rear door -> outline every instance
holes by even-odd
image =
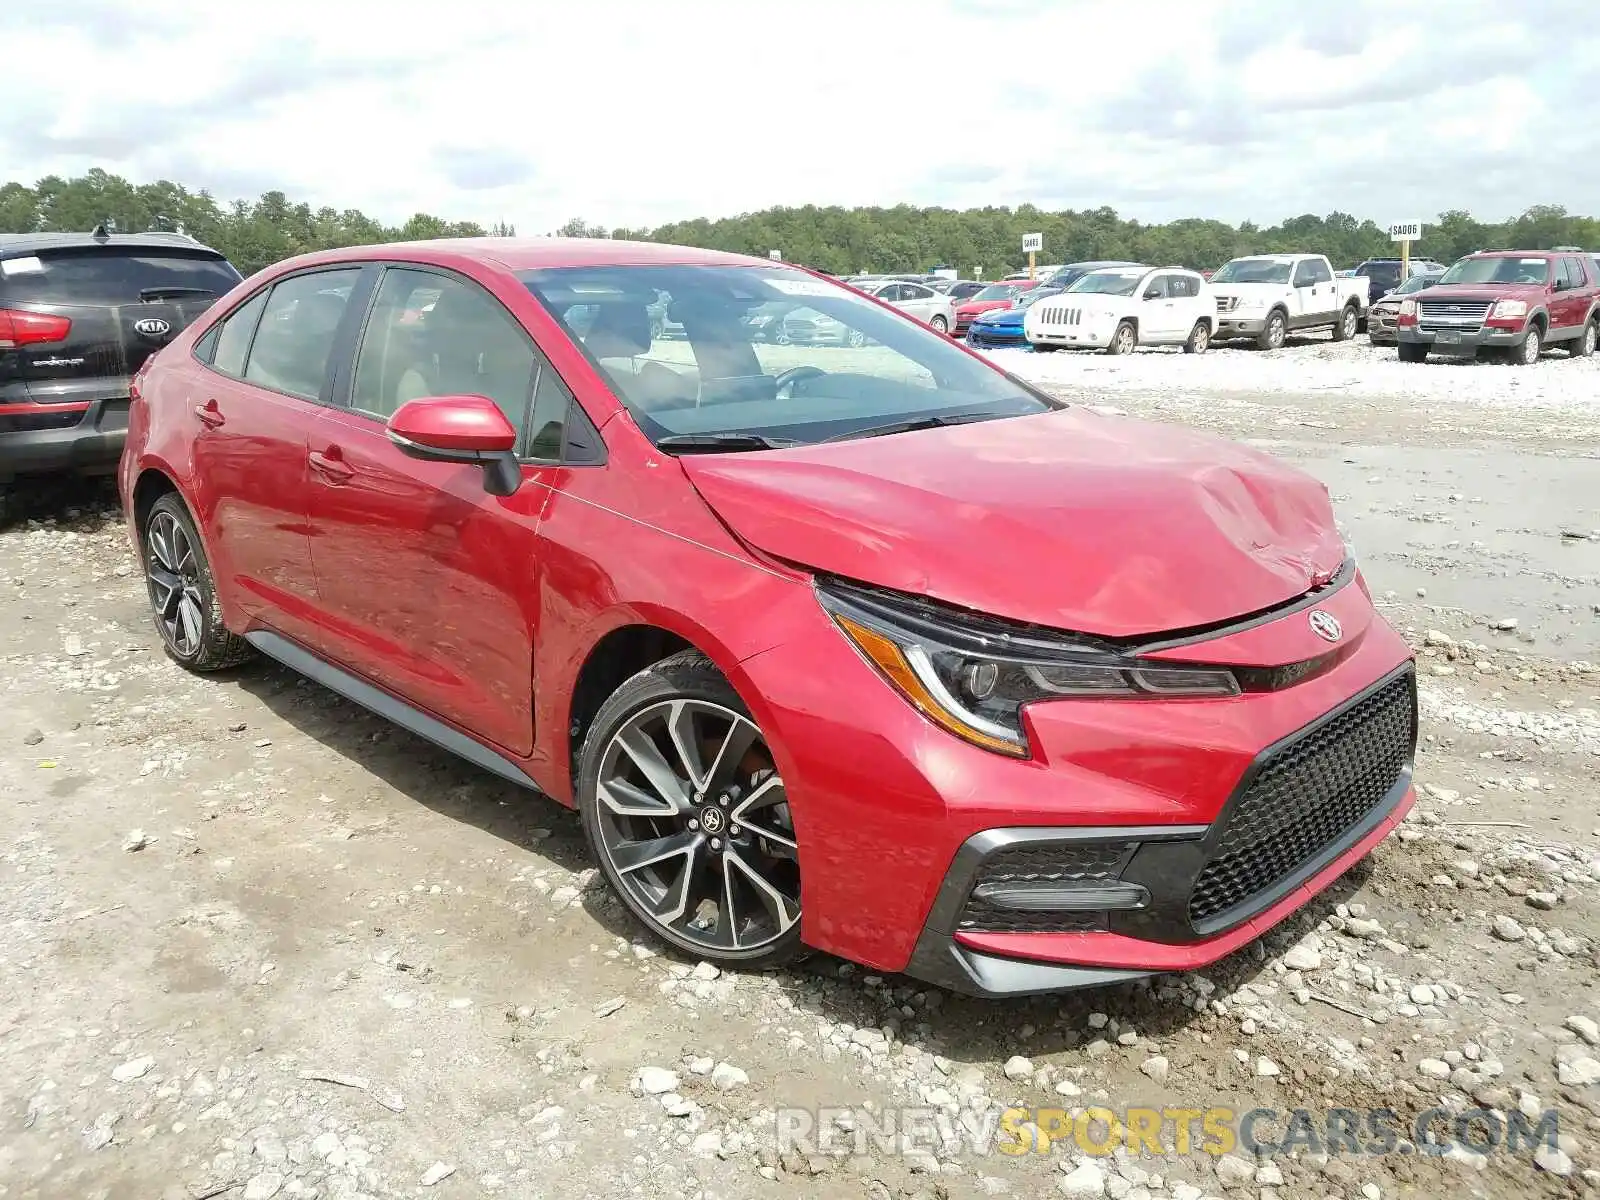
[[[1558,329],[1564,335],[1580,334],[1587,318],[1593,294],[1581,259],[1574,257],[1562,257],[1556,265],[1556,280],[1559,290],[1553,293],[1551,301],[1552,329]]]
[[[40,249],[38,253],[0,261],[0,309],[57,319],[52,341],[32,341],[13,354],[0,356],[0,402],[64,405],[79,409],[103,401],[116,408],[125,427],[129,379],[147,359],[239,282],[240,275],[221,255],[198,248],[110,244],[99,246]]]

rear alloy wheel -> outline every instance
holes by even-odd
[[[1588,357],[1594,354],[1600,334],[1600,317],[1590,321],[1586,326],[1583,333],[1571,343],[1570,357]]]
[[[796,837],[785,788],[765,739],[733,689],[709,661],[697,653],[685,651],[625,681],[595,717],[581,754],[578,798],[584,829],[603,873],[633,915],[674,948],[720,965],[765,968],[794,958],[800,949],[800,884]]]
[[[1333,341],[1347,341],[1355,337],[1358,331],[1359,323],[1359,316],[1357,308],[1352,305],[1344,309],[1338,322],[1333,328]]]
[[[934,315],[930,321],[930,327],[936,332],[940,334],[945,334],[948,329],[948,323],[945,317],[941,315]]]
[[[1108,346],[1108,354],[1117,355],[1131,354],[1137,346],[1137,335],[1132,322],[1124,321],[1118,325]]]
[[[248,643],[229,632],[223,623],[212,576],[201,541],[188,512],[176,494],[168,492],[155,502],[145,523],[142,539],[147,587],[157,629],[169,656],[190,671],[210,672],[236,665],[254,655]]]
[[[1184,353],[1195,354],[1204,354],[1210,346],[1210,331],[1208,323],[1204,320],[1199,320],[1195,325],[1183,346]]]
[[[1529,366],[1536,364],[1542,350],[1542,332],[1538,324],[1530,323],[1524,338],[1515,348],[1514,360],[1518,365]]]

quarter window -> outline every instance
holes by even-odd
[[[354,409],[385,420],[408,400],[432,396],[479,395],[494,400],[521,436],[529,425],[529,411],[538,361],[528,337],[509,312],[480,287],[452,277],[414,269],[392,268],[384,272],[358,354],[350,403]]]
[[[247,380],[304,399],[317,399],[322,393],[333,346],[359,272],[358,268],[298,275],[278,283],[268,295],[242,377]]]
[[[214,352],[210,360],[215,369],[234,377],[243,377],[248,352],[267,301],[268,293],[263,291],[236,310],[220,324],[214,344]]]

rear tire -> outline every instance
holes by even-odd
[[[1428,353],[1427,345],[1417,343],[1397,342],[1398,357],[1400,361],[1410,363],[1421,363],[1426,361]]]
[[[1210,325],[1204,320],[1198,320],[1183,346],[1183,352],[1189,354],[1205,354],[1210,345]]]
[[[1257,348],[1263,350],[1275,350],[1283,347],[1287,335],[1286,315],[1279,309],[1268,314],[1265,324],[1255,340]]]
[[[1352,304],[1345,307],[1333,329],[1333,341],[1340,342],[1350,340],[1356,336],[1360,322],[1358,309],[1356,305]]]
[[[1589,321],[1581,335],[1570,344],[1569,355],[1575,358],[1588,357],[1594,354],[1597,343],[1600,339],[1600,315]]]
[[[170,492],[155,500],[140,532],[145,574],[156,627],[168,656],[191,672],[206,673],[224,670],[254,657],[253,647],[225,627],[213,577],[199,533],[179,495]]]
[[[948,329],[948,323],[942,315],[934,315],[930,321],[930,327],[937,333],[942,335],[947,333]]]
[[[1108,354],[1115,355],[1131,354],[1137,346],[1137,333],[1132,321],[1122,321],[1115,330],[1107,348]]]

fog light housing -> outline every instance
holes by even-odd
[[[1146,909],[1152,898],[1143,885],[1121,881],[1121,875],[1141,845],[1133,841],[1102,843],[1017,845],[998,850],[982,863],[957,923],[958,929],[975,932],[1059,932],[1105,930],[1110,912]]]

